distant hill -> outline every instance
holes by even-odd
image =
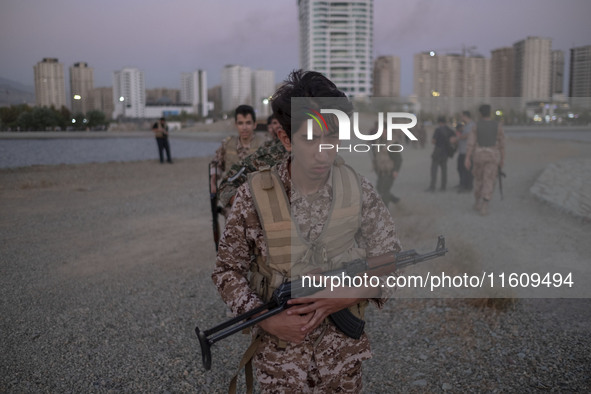
[[[34,105],[35,101],[34,88],[5,78],[0,77],[0,106],[7,106],[26,103],[30,105]]]

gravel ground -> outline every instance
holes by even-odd
[[[208,328],[226,319],[226,310],[209,279],[215,258],[211,235],[206,186],[207,159],[180,159],[172,165],[161,165],[153,161],[32,167],[0,171],[0,327],[1,331],[0,392],[224,392],[249,339],[241,334],[218,342],[213,348],[213,370],[203,372],[194,327]],[[485,306],[484,300],[458,299],[393,299],[380,311],[369,308],[367,329],[373,345],[374,358],[364,364],[364,386],[367,393],[414,392],[538,392],[591,392],[591,301],[587,297],[579,299],[541,299],[489,300],[500,308]],[[461,270],[486,267],[496,261],[502,267],[534,260],[545,269],[553,264],[590,263],[589,225],[535,200],[527,191],[548,162],[568,157],[590,156],[590,145],[539,141],[534,145],[521,139],[510,145],[505,201],[492,201],[490,217],[482,218],[470,211],[472,196],[453,193],[426,194],[429,152],[409,150],[394,190],[403,201],[392,209],[404,247],[430,251],[438,234],[446,234],[450,254],[436,262]],[[450,164],[450,185],[457,183],[454,167]],[[507,252],[516,260],[506,261]]]

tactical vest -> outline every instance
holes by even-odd
[[[483,147],[492,147],[496,145],[498,130],[498,122],[491,120],[480,120],[477,124],[477,142],[478,146]]]
[[[311,242],[305,241],[291,216],[290,204],[281,180],[275,170],[266,169],[250,175],[248,181],[262,226],[269,253],[269,257],[258,256],[251,273],[250,280],[251,288],[259,294],[265,301],[269,300],[273,292],[281,283],[298,278],[302,275],[319,268],[323,271],[339,268],[346,262],[365,257],[365,250],[358,248],[354,237],[360,227],[361,219],[361,188],[359,180],[355,172],[338,157],[332,169],[332,191],[333,197],[329,216],[319,237]],[[349,308],[357,317],[362,318],[367,301]]]
[[[241,161],[245,157],[239,157],[238,154],[237,147],[239,143],[239,136],[233,136],[227,138],[224,144],[225,146],[225,171],[229,170],[233,165]],[[254,152],[265,142],[255,133],[252,138],[250,144],[249,150],[249,154]]]
[[[357,247],[354,237],[360,226],[361,218],[361,187],[356,174],[351,168],[345,165],[342,159],[338,158],[332,168],[332,178],[333,196],[330,215],[319,237],[313,242],[305,241],[291,217],[290,204],[279,175],[268,167],[258,172],[249,174],[248,182],[262,226],[269,253],[269,257],[257,256],[257,264],[251,264],[251,272],[249,280],[251,288],[267,302],[276,288],[282,283],[319,267],[323,270],[340,267],[346,262],[365,257],[365,251]],[[241,369],[245,367],[247,393],[252,393],[253,388],[252,367],[252,359],[261,341],[259,336],[253,340],[243,356],[236,373],[230,382],[229,393],[236,393],[237,378]],[[355,315],[363,320],[367,300],[348,309]],[[287,343],[279,339],[276,344],[280,348],[285,348]]]

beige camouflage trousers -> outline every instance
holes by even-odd
[[[275,339],[267,334],[263,334],[262,342],[253,359],[253,364],[256,369],[256,376],[262,393],[360,393],[362,389],[362,361],[371,357],[368,338],[365,334],[358,340],[352,340],[341,333],[331,324],[327,324],[325,330],[316,330],[308,336],[302,344],[288,343],[286,348],[279,348]]]
[[[500,160],[500,155],[498,149],[488,148],[477,148],[474,153],[472,161],[473,165],[472,173],[474,178],[473,183],[475,199],[481,199],[490,200],[492,196],[498,174],[498,167]]]

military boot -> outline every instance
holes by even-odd
[[[475,202],[473,206],[473,209],[478,212],[481,210],[482,202],[483,202],[482,199],[476,197]]]
[[[480,208],[480,212],[481,216],[487,216],[488,214],[488,200],[483,200],[481,205]]]

